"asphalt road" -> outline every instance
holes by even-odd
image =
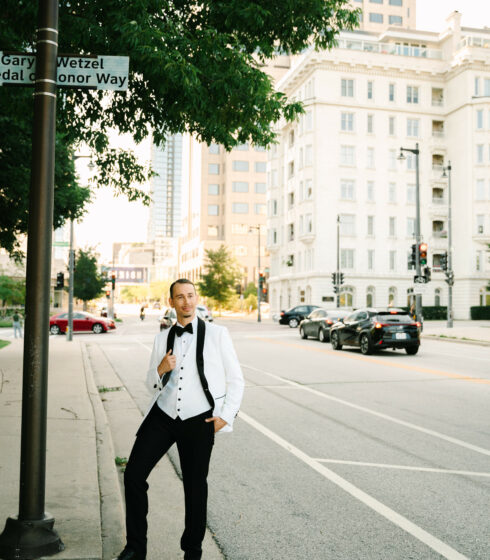
[[[407,356],[403,351],[387,351],[371,356],[362,356],[358,350],[333,351],[330,345],[300,338],[297,330],[268,323],[258,324],[229,320],[221,321],[230,329],[246,380],[245,398],[232,435],[217,436],[211,467],[208,523],[227,560],[344,560],[367,559],[380,560],[490,558],[490,348],[435,341],[424,341],[418,356]],[[130,317],[109,335],[82,335],[99,344],[142,411],[146,409],[149,397],[143,382],[157,323],[150,315],[143,324]],[[171,454],[178,469],[176,453]]]

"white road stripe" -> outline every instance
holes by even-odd
[[[468,560],[468,558],[398,513],[363,491],[335,473],[288,442],[258,422],[247,414],[241,411],[239,417],[258,431],[267,437],[312,468],[317,472],[361,502],[432,549],[448,560]]]
[[[490,477],[490,473],[470,471],[456,470],[434,468],[420,467],[385,464],[344,460],[328,459],[316,458],[312,460],[322,463],[341,464],[350,465],[364,467],[364,466],[368,467],[385,468],[389,469],[404,470],[420,472],[440,473],[445,474],[452,474],[468,476],[486,477]]]
[[[403,426],[432,436],[448,442],[471,450],[484,455],[490,456],[490,450],[468,443],[464,441],[418,425],[408,422],[399,419],[350,402],[300,384],[269,372],[241,363],[242,366],[253,371],[268,375],[287,384],[295,386],[297,388],[324,398],[355,409],[384,419]]]

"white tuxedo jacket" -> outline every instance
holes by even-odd
[[[227,328],[205,322],[205,335],[203,352],[204,368],[204,373],[215,404],[213,415],[220,417],[228,423],[219,432],[232,432],[234,419],[239,410],[243,395],[244,381],[240,365]],[[162,387],[161,379],[158,373],[157,368],[166,353],[167,339],[170,328],[158,333],[155,338],[146,380],[147,386],[153,396],[145,417],[152,408],[162,391],[165,391],[166,387]]]

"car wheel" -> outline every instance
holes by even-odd
[[[299,333],[302,339],[307,339],[307,335],[305,334],[304,329],[303,327],[300,327]]]
[[[54,335],[57,335],[61,333],[60,329],[58,325],[55,324],[50,327],[50,333]]]
[[[323,329],[321,328],[320,327],[318,334],[318,340],[323,343],[327,341],[325,333]]]
[[[93,325],[92,329],[93,333],[98,334],[102,333],[104,329],[100,323],[97,323]]]
[[[406,347],[405,350],[408,355],[413,355],[417,354],[418,350],[419,350],[419,346],[412,346],[410,347]]]
[[[360,344],[361,353],[365,355],[373,354],[372,353],[372,346],[368,335],[366,334],[361,335]]]
[[[288,324],[290,328],[294,328],[298,327],[299,322],[297,318],[291,318],[290,320],[289,318]]]
[[[342,349],[342,345],[340,342],[339,336],[338,333],[335,332],[331,334],[331,343],[334,350],[340,350]]]

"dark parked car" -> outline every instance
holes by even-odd
[[[116,328],[115,322],[111,319],[95,316],[89,313],[77,311],[73,313],[73,332],[89,332],[91,331],[96,334],[99,334]],[[68,323],[68,313],[64,312],[53,316],[50,319],[50,333],[55,335],[58,334],[65,334]]]
[[[337,309],[330,310],[319,308],[311,312],[310,315],[300,322],[299,329],[299,333],[302,338],[305,339],[309,337],[313,337],[317,339],[321,342],[327,342],[330,338],[330,330],[333,324],[337,323],[341,319],[349,315],[350,311],[339,310]]]
[[[174,308],[169,308],[165,311],[164,315],[159,317],[160,326],[160,330],[163,330],[169,328],[177,321],[177,317],[176,312]],[[208,320],[204,315],[202,311],[196,306],[196,315],[200,318],[204,320]]]
[[[296,328],[302,320],[306,318],[313,310],[318,308],[320,306],[314,305],[307,305],[303,304],[294,307],[286,311],[281,311],[280,313],[279,324],[287,324],[292,328]]]
[[[420,323],[414,321],[408,313],[400,309],[393,309],[377,310],[369,308],[355,311],[338,323],[332,326],[330,333],[330,340],[334,349],[341,350],[343,345],[360,347],[362,354],[370,354],[377,350],[388,348],[398,349],[403,347],[408,354],[413,355],[417,353],[420,345]]]

